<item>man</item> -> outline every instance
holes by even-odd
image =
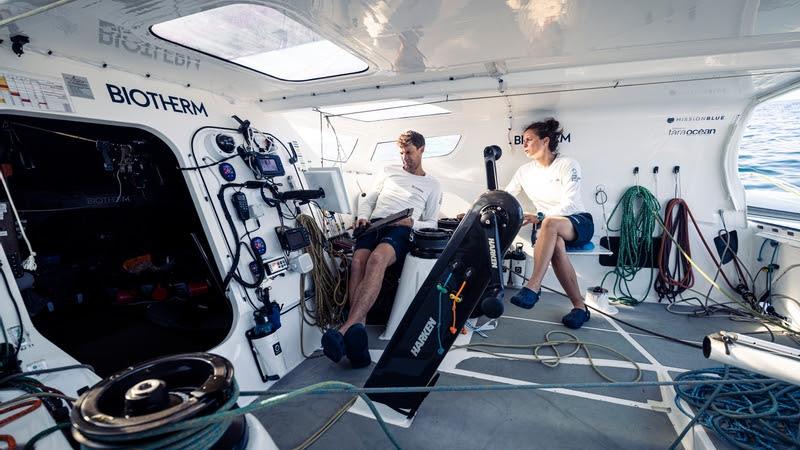
[[[353,368],[367,367],[371,361],[365,324],[367,314],[377,299],[387,267],[404,259],[410,247],[409,239],[413,228],[436,228],[442,196],[441,186],[436,179],[426,174],[422,167],[425,139],[421,134],[415,131],[405,131],[397,140],[403,167],[388,166],[377,180],[371,191],[360,203],[356,219],[356,227],[367,225],[373,221],[412,207],[412,216],[375,232],[366,234],[357,240],[352,262],[349,286],[350,309],[347,321],[338,329],[330,329],[321,337],[324,354],[337,363],[346,354]]]

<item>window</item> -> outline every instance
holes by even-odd
[[[758,105],[754,111],[743,133],[739,151],[739,176],[745,188],[748,207],[748,213],[764,217],[800,220],[800,165],[797,158],[800,153],[800,133],[797,129],[797,124],[800,120],[800,90],[796,90]]]
[[[367,122],[426,116],[445,114],[450,114],[449,110],[436,105],[420,103],[412,100],[393,100],[389,101],[357,104],[327,108],[321,113]]]
[[[423,155],[423,159],[445,156],[453,152],[460,141],[462,135],[448,135],[444,136],[425,137],[426,144]],[[395,141],[386,141],[377,144],[371,160],[376,162],[399,161],[399,148]]]
[[[369,66],[362,60],[275,9],[256,4],[232,4],[153,25],[151,30],[154,35],[171,42],[285,81],[304,81],[365,72]]]

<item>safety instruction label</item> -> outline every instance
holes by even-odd
[[[0,107],[7,106],[46,111],[73,113],[74,109],[62,80],[39,78],[16,74],[0,72]]]
[[[73,97],[77,97],[90,99],[94,99],[90,84],[89,83],[87,78],[81,76],[62,73],[62,75],[69,93]]]

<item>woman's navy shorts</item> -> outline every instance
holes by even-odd
[[[567,247],[579,247],[591,241],[594,233],[594,228],[593,219],[590,213],[586,212],[565,216],[571,222],[576,233],[576,237],[574,240],[565,242]],[[533,244],[536,240],[536,236],[539,225],[537,225],[533,230],[531,240]]]

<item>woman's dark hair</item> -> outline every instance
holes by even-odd
[[[533,131],[539,139],[549,138],[549,150],[556,155],[558,152],[557,148],[559,144],[560,139],[563,134],[563,128],[559,128],[560,124],[557,120],[551,117],[541,121],[535,122],[529,125],[523,132],[528,131]]]

